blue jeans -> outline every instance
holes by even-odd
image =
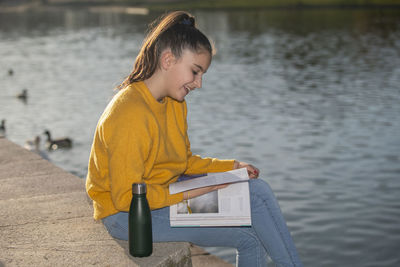
[[[178,228],[170,227],[169,214],[169,207],[155,210],[152,211],[152,219],[153,241],[156,242],[181,241],[190,242],[197,245],[205,247],[231,247],[237,249],[237,266],[250,267],[267,266],[267,260],[266,255],[268,254],[277,266],[303,266],[299,258],[277,201],[271,189],[267,183],[260,179],[251,179],[249,182],[251,205],[252,227],[192,227]],[[128,240],[128,212],[120,212],[103,219],[103,223],[111,235],[117,239]]]

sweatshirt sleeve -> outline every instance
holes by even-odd
[[[104,137],[108,152],[110,185],[111,196],[115,209],[122,211],[128,211],[132,197],[132,183],[147,183],[147,198],[151,209],[156,209],[180,202],[183,198],[183,194],[170,195],[167,185],[152,184],[150,179],[147,180],[151,172],[156,156],[156,150],[150,149],[158,144],[158,137],[155,133],[154,126],[150,120],[144,116],[129,116],[127,111],[126,114],[114,119],[103,127],[110,127],[104,131]]]

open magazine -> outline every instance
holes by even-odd
[[[228,187],[211,192],[198,197],[183,201],[170,207],[170,223],[171,227],[231,226],[251,226],[251,218],[250,201],[247,168],[240,169],[219,173],[214,173],[204,176],[174,183],[169,186],[170,192],[172,194],[207,186],[228,183],[232,183]]]

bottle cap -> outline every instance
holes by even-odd
[[[146,184],[144,183],[135,183],[133,184],[132,185],[132,190],[133,194],[146,194]]]

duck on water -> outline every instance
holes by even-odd
[[[41,140],[40,136],[36,136],[35,139],[31,140],[27,140],[25,143],[24,148],[35,153],[39,155],[43,158],[47,160],[49,160],[48,156],[47,155],[44,151],[41,150],[40,146]]]
[[[28,92],[27,89],[23,89],[21,93],[17,94],[17,95],[16,97],[21,100],[23,101],[27,101],[28,96]]]
[[[71,148],[72,146],[72,140],[68,137],[59,138],[55,139],[52,139],[50,132],[47,130],[43,133],[46,135],[47,135],[46,146],[48,150],[55,150],[63,148]]]
[[[6,128],[5,123],[6,122],[5,119],[3,119],[1,120],[0,129],[0,138],[5,137]]]

